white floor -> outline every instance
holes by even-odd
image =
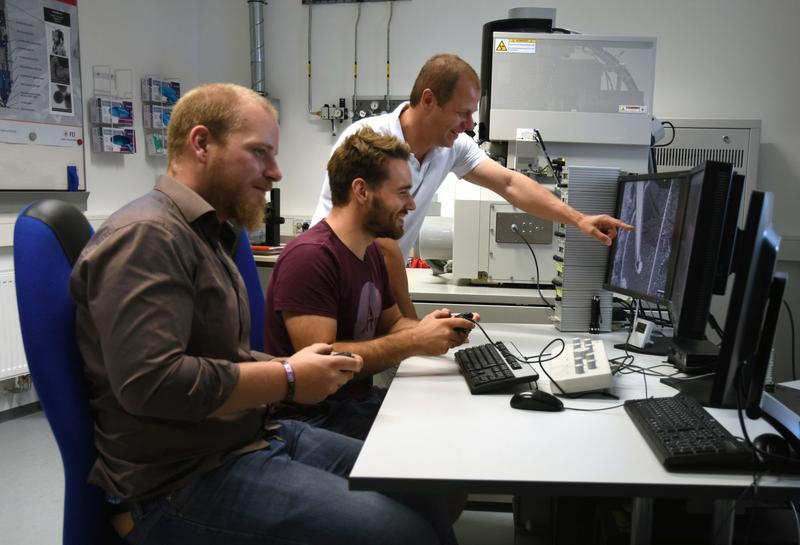
[[[61,531],[63,500],[63,481],[61,461],[56,444],[43,413],[39,412],[24,417],[0,423],[0,462],[2,469],[0,480],[0,543],[12,545],[56,545],[61,543]],[[455,529],[461,545],[511,545],[514,538],[512,517],[510,513],[479,512],[466,511],[456,524]]]
[[[0,490],[0,526],[3,543],[18,545],[37,545],[56,544],[61,542],[61,530],[64,486],[61,459],[53,436],[43,414],[40,412],[0,424],[0,462],[3,468]]]

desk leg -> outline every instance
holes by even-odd
[[[731,545],[733,538],[735,515],[735,506],[736,502],[733,500],[715,500],[713,504],[710,543],[713,545]]]
[[[632,513],[630,541],[631,545],[650,545],[652,537],[653,498],[633,498],[632,505]]]

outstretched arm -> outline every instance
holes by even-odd
[[[506,168],[492,160],[484,160],[464,177],[466,180],[495,192],[511,204],[539,218],[574,225],[587,235],[595,238],[606,245],[610,245],[612,240],[620,229],[632,230],[631,226],[607,214],[595,215],[586,215],[572,208],[539,183],[524,175]]]

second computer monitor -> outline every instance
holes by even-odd
[[[742,385],[741,395],[742,405],[747,395],[747,386],[751,386],[750,398],[755,400],[763,385],[764,375],[772,344],[785,278],[775,273],[780,241],[780,237],[772,227],[773,195],[755,191],[751,195],[745,227],[741,232],[736,244],[733,289],[725,323],[723,341],[715,362],[715,373],[688,380],[682,379],[662,379],[662,381],[677,388],[684,394],[697,399],[704,405],[733,408],[741,405],[737,399],[737,392]]]
[[[730,271],[730,254],[735,237],[741,192],[736,197],[731,195],[733,168],[730,163],[708,161],[692,169],[684,222],[670,302],[676,337],[701,341],[706,339],[705,333],[711,301],[719,274],[726,279]],[[720,254],[727,254],[727,260],[720,265]]]

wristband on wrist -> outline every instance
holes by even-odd
[[[284,360],[282,364],[286,373],[287,379],[287,393],[284,401],[293,401],[295,393],[295,375],[293,369],[289,360]]]

